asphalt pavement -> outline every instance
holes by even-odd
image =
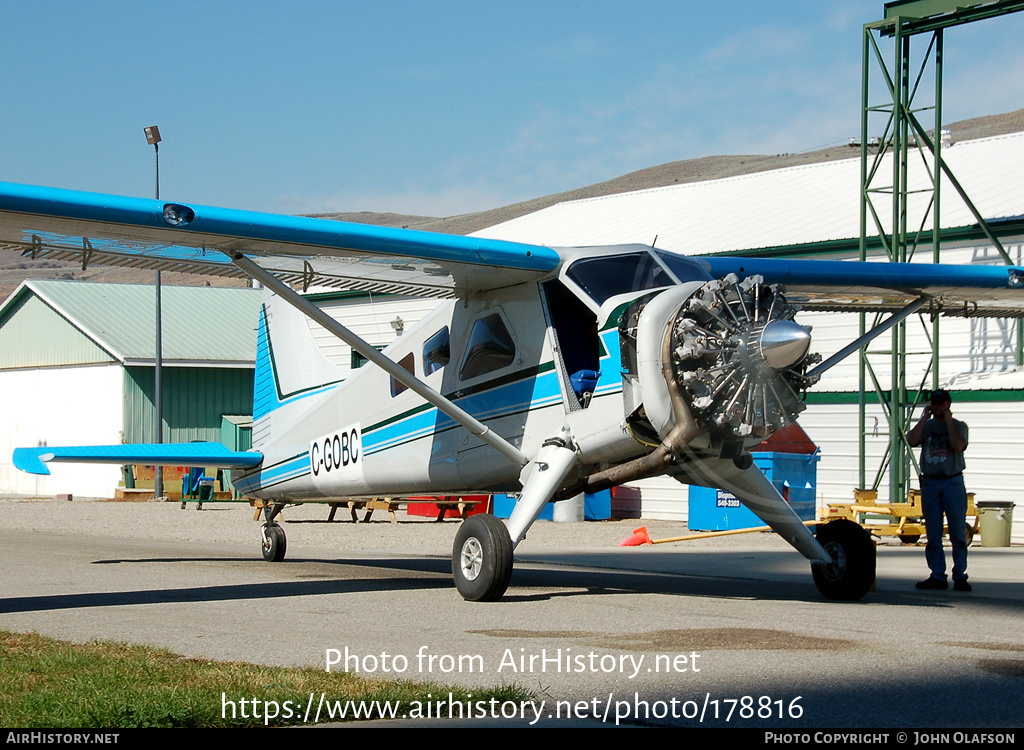
[[[451,584],[449,556],[458,522],[328,523],[323,505],[287,509],[288,558],[271,565],[260,559],[257,524],[248,505],[216,505],[182,511],[176,504],[0,501],[7,525],[0,551],[4,574],[0,587],[0,628],[81,641],[108,639],[164,646],[187,656],[286,665],[343,668],[378,677],[429,679],[470,686],[516,683],[535,693],[531,706],[468,707],[467,711],[511,714],[488,722],[553,726],[580,721],[628,726],[729,726],[765,728],[860,727],[914,728],[1023,726],[1024,706],[1018,697],[1024,682],[1024,548],[970,548],[969,569],[974,592],[920,592],[912,584],[927,575],[923,549],[886,541],[879,545],[877,589],[857,604],[822,600],[803,558],[773,534],[758,534],[638,548],[615,547],[639,522],[537,523],[520,547],[510,588],[500,603],[463,602]],[[655,539],[687,533],[681,523],[647,522]]]

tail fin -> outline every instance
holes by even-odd
[[[268,290],[264,290],[259,322],[253,400],[253,447],[260,447],[269,435],[274,412],[285,404],[312,394],[343,379],[346,373],[327,359],[317,345],[304,315]]]

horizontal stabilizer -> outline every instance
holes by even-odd
[[[12,457],[15,467],[30,474],[49,475],[50,471],[46,464],[52,462],[192,466],[227,468],[248,468],[258,466],[263,460],[262,453],[254,451],[231,451],[221,444],[213,442],[198,442],[174,444],[126,444],[102,446],[88,446],[16,448]]]

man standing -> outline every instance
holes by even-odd
[[[939,389],[932,392],[929,406],[925,408],[920,420],[906,436],[910,447],[921,446],[920,469],[920,483],[927,538],[926,559],[931,572],[930,577],[916,584],[917,589],[943,590],[948,588],[945,559],[942,544],[944,514],[952,547],[953,569],[953,588],[958,591],[972,591],[967,579],[967,552],[966,527],[967,495],[963,478],[965,463],[964,454],[968,441],[968,427],[964,422],[953,419],[951,411],[951,396],[947,391]]]

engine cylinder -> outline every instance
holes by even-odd
[[[793,320],[799,308],[787,303],[781,285],[767,285],[759,275],[740,280],[733,274],[723,279],[673,288],[648,301],[639,318],[636,340],[639,378],[645,414],[653,428],[663,439],[679,416],[672,413],[666,377],[671,379],[690,409],[688,418],[697,422],[708,437],[704,450],[734,456],[768,438],[775,430],[793,423],[805,406],[800,394],[807,387],[806,368],[822,359],[808,353],[811,341],[810,329]]]
[[[761,276],[751,276],[740,282],[734,274],[724,279],[708,282],[679,308],[671,327],[671,372],[698,418],[712,426],[713,431],[730,434],[748,444],[763,441],[776,430],[792,423],[805,406],[800,394],[806,384],[804,374],[808,365],[821,360],[820,356],[807,354],[811,341],[810,330],[794,321],[798,308],[786,302],[782,286],[764,284]]]

